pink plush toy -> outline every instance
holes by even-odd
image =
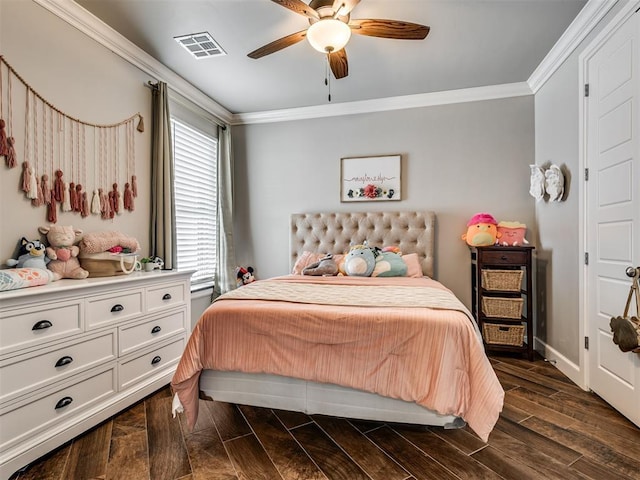
[[[497,227],[497,231],[500,236],[500,239],[497,243],[504,246],[518,246],[525,245],[529,243],[525,238],[526,229],[526,225],[516,221],[501,221]]]
[[[48,269],[53,272],[57,279],[61,278],[84,279],[89,276],[89,272],[81,267],[78,258],[79,248],[75,243],[82,233],[82,230],[75,229],[71,226],[62,226],[52,225],[39,227],[39,232],[46,235],[49,245],[46,249],[46,255],[52,260],[47,264]]]
[[[476,213],[470,220],[467,225],[467,232],[460,237],[470,246],[487,246],[494,245],[496,241],[501,235],[497,230],[497,225],[498,223],[492,215],[488,213]]]

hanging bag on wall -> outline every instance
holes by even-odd
[[[623,315],[611,318],[610,327],[613,334],[613,342],[624,352],[630,352],[640,353],[640,321],[638,317],[640,314],[640,288],[638,279],[640,276],[640,268],[634,268],[630,267],[627,272],[628,275],[633,277],[632,283],[626,303]],[[629,309],[634,296],[636,305],[636,316],[629,316]]]

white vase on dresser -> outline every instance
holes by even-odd
[[[154,271],[121,276],[58,281],[47,285],[0,293],[0,479],[6,479],[19,469],[169,383],[185,346],[190,328],[190,272]]]

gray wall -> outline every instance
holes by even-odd
[[[583,253],[579,244],[579,198],[583,176],[579,169],[579,105],[582,88],[579,84],[579,55],[603,27],[620,9],[623,2],[618,2],[600,23],[535,95],[535,164],[545,165],[551,162],[562,166],[569,175],[567,179],[568,191],[565,195],[566,201],[558,203],[540,202],[536,204],[536,219],[538,226],[538,323],[537,337],[576,365],[581,364],[580,354],[583,342],[579,335],[579,279],[583,269]]]
[[[489,211],[499,220],[519,220],[535,231],[533,199],[528,195],[529,165],[534,159],[534,139],[533,96],[524,97],[301,121],[233,127],[236,168],[236,219],[235,232],[238,264],[254,266],[258,279],[285,274],[289,272],[289,214],[307,211],[434,210],[437,214],[436,277],[455,292],[466,304],[470,305],[470,269],[468,248],[460,238],[470,217],[478,211]],[[340,203],[340,157],[402,154],[403,200],[391,202]]]

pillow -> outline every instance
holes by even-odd
[[[326,253],[316,253],[308,251],[304,251],[298,258],[295,263],[291,273],[295,275],[303,275],[304,268],[314,263],[318,262],[328,254]],[[333,256],[333,258],[337,265],[340,265],[344,257],[341,253]]]
[[[16,268],[14,269],[8,269],[0,270],[0,291],[10,290],[34,286],[44,285],[54,280],[54,273],[49,270],[33,268]]]
[[[406,275],[408,277],[422,278],[424,275],[422,271],[422,267],[418,255],[415,253],[410,254],[402,255],[402,259],[403,259],[407,266],[407,270]]]
[[[408,268],[406,263],[400,254],[390,251],[382,251],[377,258],[375,267],[371,275],[373,277],[391,277],[406,276]]]

